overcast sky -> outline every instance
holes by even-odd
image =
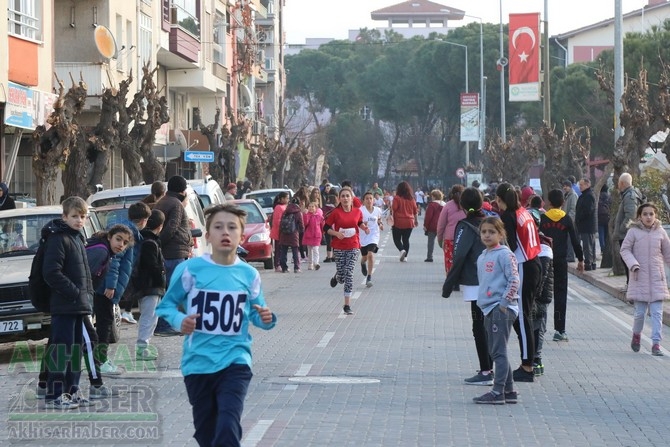
[[[372,21],[369,14],[373,11],[404,2],[400,0],[285,0],[285,22],[284,27],[289,45],[304,43],[306,38],[326,38],[347,39],[349,29],[385,27],[386,21]],[[614,17],[614,0],[548,0],[549,35],[554,35]],[[500,23],[500,5],[502,1],[503,22],[507,24],[509,13],[540,12],[544,18],[544,0],[436,0],[434,2],[462,10],[467,14],[482,18],[485,23]],[[648,4],[648,0],[621,0],[623,13],[639,9]],[[479,20],[466,17],[463,21],[451,21],[449,26],[457,26]]]

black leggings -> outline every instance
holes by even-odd
[[[392,229],[392,235],[394,244],[399,251],[405,250],[408,255],[410,246],[409,239],[413,228],[403,229],[399,229],[394,226]]]
[[[541,276],[542,267],[538,257],[533,259],[519,264],[519,271],[522,276],[522,288],[520,296],[521,309],[518,317],[515,321],[513,327],[518,336],[521,354],[522,365],[532,367],[535,353],[535,345],[533,324],[532,317],[532,311]]]
[[[486,330],[484,322],[485,316],[475,301],[471,301],[472,330],[479,361],[480,371],[489,371],[493,369],[492,364],[492,360],[490,356],[487,341]]]

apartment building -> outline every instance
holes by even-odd
[[[204,125],[214,124],[215,110],[220,109],[224,120],[227,112],[240,113],[252,121],[254,133],[269,132],[273,137],[283,95],[283,66],[281,20],[281,1],[266,0],[11,0],[7,9],[1,11],[0,33],[6,27],[8,31],[0,34],[0,50],[10,55],[8,67],[0,58],[0,83],[4,86],[17,86],[21,91],[49,93],[55,85],[54,72],[70,86],[70,76],[77,80],[82,76],[88,86],[86,105],[79,121],[84,126],[93,126],[99,121],[102,91],[128,78],[132,70],[133,79],[128,101],[137,90],[144,65],[158,66],[154,81],[168,101],[170,119],[156,134],[155,150],[157,157],[166,164],[167,176],[176,173],[192,178],[203,173],[203,167],[183,160],[184,150],[210,150],[207,140],[196,129],[193,120],[194,110],[198,109]],[[30,133],[48,111],[34,117],[31,127],[17,127],[7,114],[17,107],[0,87],[3,137],[0,145],[3,179],[11,178],[11,190],[32,193],[31,141]],[[112,154],[108,171],[103,182],[105,189],[128,185],[120,155]],[[108,53],[99,51],[93,32],[103,27],[111,38],[113,50]],[[19,141],[15,164],[10,164],[13,144],[18,137]],[[273,45],[258,38],[272,33]]]

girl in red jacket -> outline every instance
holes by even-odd
[[[435,242],[437,235],[437,227],[440,214],[445,203],[443,200],[443,193],[439,190],[435,189],[430,192],[430,196],[431,200],[426,209],[426,213],[424,221],[424,231],[428,239],[427,252],[427,256],[424,262],[433,262],[433,254]]]

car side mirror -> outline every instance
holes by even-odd
[[[202,237],[203,234],[201,229],[197,228],[195,228],[190,230],[191,234],[191,236],[195,238]]]

